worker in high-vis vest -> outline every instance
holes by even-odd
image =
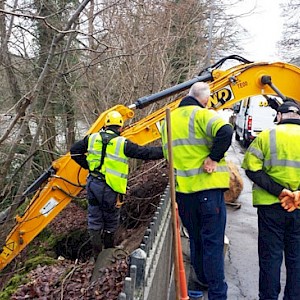
[[[300,209],[298,209],[300,182],[300,106],[293,99],[289,99],[277,108],[277,125],[260,133],[247,149],[242,165],[247,175],[253,182],[253,206],[257,208],[258,220],[258,247],[259,269],[259,299],[278,299],[281,288],[280,280],[282,260],[284,256],[286,269],[286,280],[283,299],[288,300],[300,299]],[[289,204],[296,202],[294,208]]]
[[[88,228],[95,258],[102,250],[102,248],[112,248],[114,245],[114,234],[119,224],[120,208],[117,204],[117,200],[126,193],[128,173],[128,158],[134,158],[146,160],[154,160],[164,158],[161,146],[155,147],[140,146],[121,136],[120,135],[124,125],[123,119],[120,113],[116,111],[111,111],[106,115],[104,128],[99,132],[88,135],[73,145],[70,150],[71,156],[82,168],[89,170],[86,187],[88,202]]]
[[[213,110],[205,108],[209,100],[210,94],[209,84],[202,82],[197,82],[190,88],[188,96],[184,97],[177,108],[171,114],[171,127],[173,162],[175,175],[176,199],[181,220],[189,235],[191,263],[188,284],[188,288],[190,295],[208,288],[208,296],[210,300],[216,299],[220,300],[227,299],[227,286],[224,273],[224,240],[226,221],[226,209],[224,199],[224,191],[229,188],[230,176],[225,159],[225,154],[231,144],[233,131],[232,126],[228,123]],[[162,123],[162,140],[164,155],[168,160],[168,146],[166,122]]]

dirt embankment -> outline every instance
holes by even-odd
[[[55,255],[56,263],[48,265],[40,264],[23,277],[24,283],[19,285],[17,291],[9,298],[14,300],[33,299],[99,299],[112,300],[117,299],[118,295],[122,290],[128,267],[128,258],[116,259],[114,263],[100,271],[104,274],[97,282],[90,283],[93,271],[93,265],[89,261],[92,254],[88,238],[86,223],[86,210],[72,202],[68,207],[60,213],[47,228],[52,235],[60,237],[52,249],[48,249],[48,242],[40,241],[38,237],[32,242],[38,253],[43,246],[45,253],[50,252]],[[142,164],[138,170],[130,174],[127,193],[124,204],[121,209],[121,224],[115,236],[115,243],[122,246],[128,254],[138,247],[142,240],[144,232],[152,218],[160,198],[168,183],[168,170],[165,161],[153,161]],[[25,254],[17,258],[21,266],[29,252],[25,250]],[[10,276],[2,276],[7,282]],[[30,257],[36,254],[30,250]],[[18,269],[10,270],[18,273]]]

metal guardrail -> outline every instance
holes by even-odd
[[[173,270],[172,247],[173,239],[171,219],[171,204],[169,190],[168,186],[161,198],[158,207],[144,235],[143,240],[139,248],[132,252],[130,256],[130,275],[125,278],[125,282],[124,291],[119,294],[119,300],[143,300],[172,299],[175,297],[170,295],[171,287],[174,283],[173,275]]]

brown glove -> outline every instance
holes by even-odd
[[[117,208],[121,208],[121,207],[124,203],[124,196],[122,194],[118,194],[117,197],[117,199],[115,207]]]

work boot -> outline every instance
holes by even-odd
[[[97,258],[100,252],[102,251],[103,247],[103,231],[101,230],[94,230],[90,229],[89,232],[90,239],[92,247],[94,259],[97,260]]]
[[[109,248],[113,248],[114,246],[114,233],[109,231],[104,230],[104,235],[103,239],[104,247],[105,249]]]

